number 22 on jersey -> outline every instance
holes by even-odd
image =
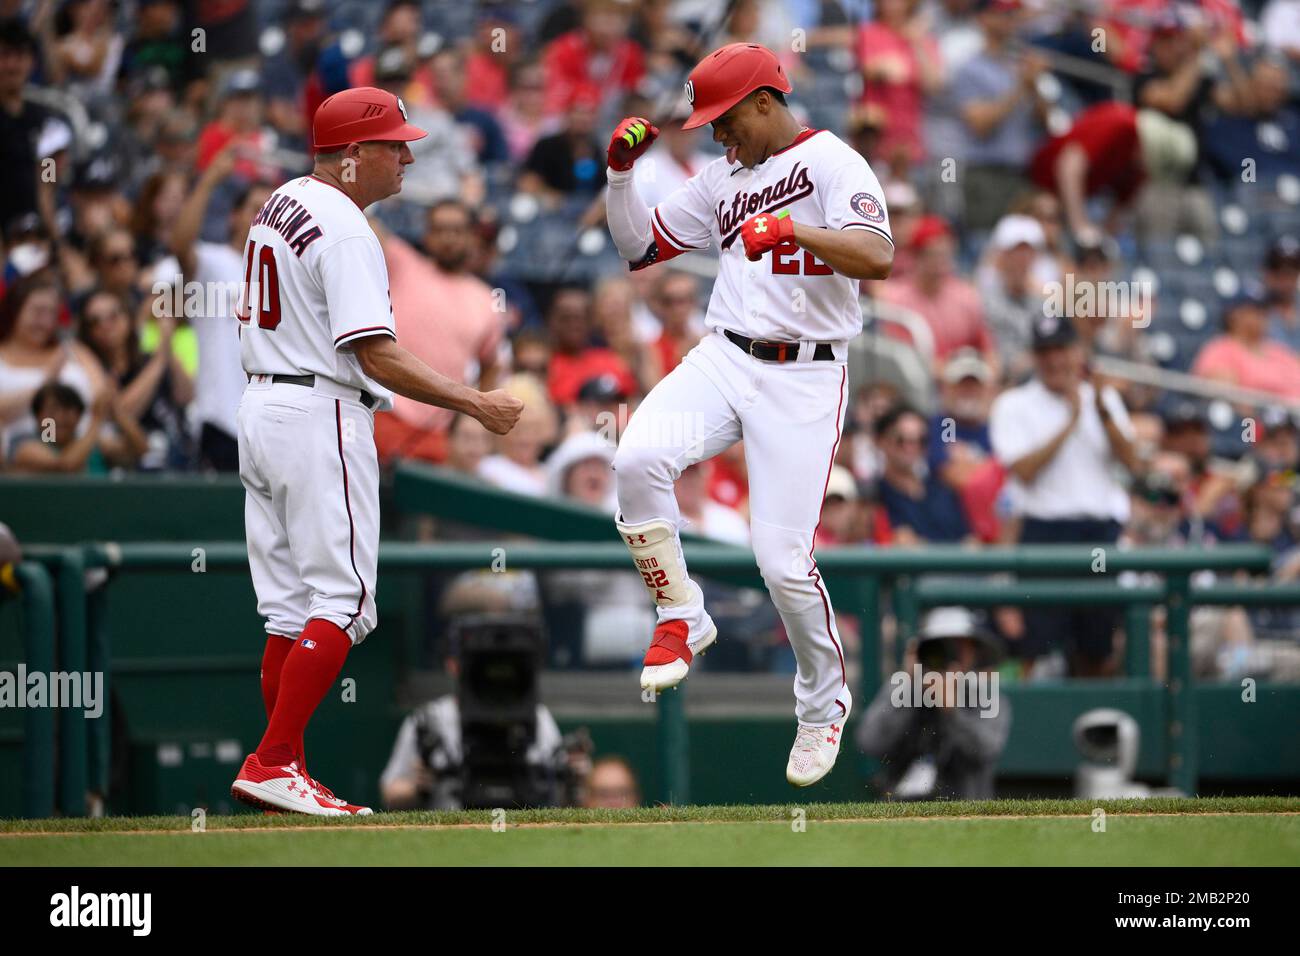
[[[809,251],[800,249],[792,243],[776,246],[771,252],[771,270],[773,274],[786,275],[801,275],[800,262],[798,256],[802,254],[802,275],[832,275],[833,269],[816,259]]]

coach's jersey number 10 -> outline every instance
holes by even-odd
[[[281,319],[278,276],[274,251],[268,244],[259,248],[255,242],[249,242],[246,246],[245,279],[245,298],[241,322],[250,322],[255,311],[257,328],[274,331]],[[255,310],[253,300],[256,289],[257,302]]]

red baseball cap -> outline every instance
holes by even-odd
[[[930,214],[921,217],[917,222],[913,231],[910,244],[913,250],[919,252],[938,239],[952,237],[952,232],[947,222],[940,216]]]

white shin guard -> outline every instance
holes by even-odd
[[[657,607],[659,623],[679,619],[688,625],[688,645],[694,653],[700,653],[716,639],[717,629],[704,607],[703,593],[698,584],[689,578],[678,535],[673,524],[665,519],[653,519],[636,524],[628,524],[619,520],[616,524]]]
[[[698,603],[701,593],[687,575],[684,557],[676,529],[668,520],[652,519],[638,524],[627,524],[616,520],[616,525],[631,553],[636,566],[657,606],[679,608]]]

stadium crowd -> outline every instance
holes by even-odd
[[[891,278],[862,288],[868,326],[816,543],[819,548],[959,542],[982,548],[1018,541],[1117,542],[1121,547],[1249,540],[1273,549],[1277,580],[1300,576],[1300,417],[1300,1],[1250,0],[590,0],[509,3],[396,0],[234,0],[219,5],[162,0],[0,0],[0,149],[7,186],[0,194],[0,473],[238,470],[235,412],[243,387],[236,321],[246,227],[276,185],[310,168],[310,116],[325,96],[352,85],[378,85],[402,95],[412,122],[426,129],[401,194],[371,209],[387,260],[399,340],[436,369],[481,387],[507,387],[527,403],[519,427],[496,439],[471,420],[402,399],[375,420],[382,461],[421,459],[521,494],[570,498],[612,512],[611,438],[645,393],[703,336],[711,266],[706,255],[633,274],[611,249],[601,204],[607,133],[624,114],[661,118],[662,138],[635,170],[648,202],[664,197],[719,152],[707,135],[681,131],[681,80],[703,53],[728,41],[759,41],[778,53],[794,82],[793,109],[809,127],[831,129],[867,156],[883,185],[897,251]],[[1115,674],[1120,655],[1106,614],[999,610],[990,625],[1034,676]],[[1293,610],[1197,610],[1197,672],[1300,678],[1300,621]],[[693,531],[728,542],[747,542],[744,444],[683,474],[677,494]],[[653,620],[632,627],[617,610],[644,604],[639,582],[593,590],[590,577],[571,579],[592,635],[629,633],[627,647],[579,642],[568,662],[629,661]],[[792,668],[775,619],[738,592],[720,591],[737,634],[770,633],[732,666]]]

